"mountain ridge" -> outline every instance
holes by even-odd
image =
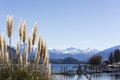
[[[120,45],[119,45],[105,49],[104,50],[97,53],[94,55],[101,55],[103,59],[104,60],[108,60],[108,58],[110,54],[110,53],[115,51],[115,49],[120,49]]]
[[[89,58],[93,55],[99,52],[97,49],[93,49],[87,48],[86,50],[76,49],[78,48],[69,47],[71,48],[62,49],[64,50],[60,49],[53,49],[49,50],[50,56],[50,58],[55,59],[63,59],[69,57],[74,57],[80,60],[88,60],[88,58]]]
[[[116,49],[120,49],[120,45],[112,47],[111,47],[107,49],[101,50],[103,51],[99,51],[96,49],[92,49],[88,48],[84,50],[79,49],[71,47],[69,48],[63,49],[65,50],[59,49],[53,49],[49,50],[50,58],[51,59],[64,59],[68,57],[73,57],[81,61],[86,61],[91,57],[95,55],[101,55],[103,58],[103,60],[108,60],[109,54],[115,50]],[[14,57],[15,59],[16,57],[16,48],[15,47],[9,47],[8,45],[8,52],[10,52],[11,54],[10,49],[11,48],[12,49],[12,54]],[[33,55],[32,59],[33,57],[34,59],[35,55],[37,49],[38,48],[34,47],[32,57]],[[24,51],[24,47],[22,44],[21,46],[21,53],[22,55]],[[27,49],[27,44],[26,47]]]

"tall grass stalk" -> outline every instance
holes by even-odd
[[[25,50],[25,45],[27,37],[27,32],[26,21],[24,21],[23,26],[23,38],[24,48],[24,52]]]
[[[33,50],[35,43],[37,35],[38,24],[36,23],[35,22],[34,26],[32,39],[32,50],[31,57],[33,53]],[[32,56],[31,58],[31,64],[33,61]]]
[[[22,20],[20,20],[19,29],[20,42],[20,46],[21,45],[21,41],[23,38],[23,25]],[[21,46],[20,48],[20,54],[21,52]]]
[[[14,21],[13,16],[7,16],[7,26],[8,36],[10,40],[9,43],[10,47],[11,45],[11,38],[13,30],[13,25]]]
[[[27,39],[27,35],[26,22],[24,21],[23,25],[21,20],[20,25],[19,32],[20,42],[17,43],[17,48],[16,52],[17,56],[16,61],[18,62],[14,63],[13,64],[12,59],[16,57],[12,57],[13,52],[12,50],[11,43],[11,39],[13,27],[13,17],[9,16],[7,18],[7,22],[8,36],[10,40],[9,43],[9,47],[7,47],[7,43],[5,38],[1,33],[0,35],[0,69],[1,67],[0,72],[0,79],[3,80],[50,80],[51,68],[51,66],[49,62],[49,54],[47,49],[46,42],[44,42],[41,35],[39,36],[38,43],[37,42],[38,47],[35,55],[35,59],[32,59],[34,60],[29,62],[30,59],[32,58],[32,55],[30,54],[31,55],[29,60],[28,54],[29,56],[28,52],[29,53],[33,52],[33,47],[35,44],[35,43],[37,36],[37,26],[39,25],[35,24],[33,32],[33,37],[29,36],[28,41],[28,48],[25,48],[25,44]],[[23,56],[22,53],[20,52],[22,52],[20,47],[21,43],[21,40],[23,40],[24,46]],[[32,66],[33,64],[34,68],[30,66]],[[2,67],[1,65],[2,63],[3,65]],[[5,65],[6,64],[8,65]],[[40,66],[41,65],[43,66]]]
[[[31,63],[32,54],[31,56],[32,48],[32,37],[30,35],[28,38],[28,47],[29,59],[30,57],[29,62]]]
[[[3,61],[3,45],[4,47],[3,40],[3,35],[1,33],[0,38],[0,50],[1,56],[0,54],[1,60],[2,63]]]
[[[32,45],[34,46],[37,36],[37,33],[38,25],[39,24],[35,23],[33,33]]]
[[[9,39],[9,45],[11,48],[11,38],[13,30],[14,19],[13,16],[9,16],[8,14],[7,19],[7,31]],[[10,54],[11,66],[12,68],[12,52],[10,48]]]

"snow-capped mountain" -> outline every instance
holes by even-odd
[[[74,57],[80,60],[87,60],[93,55],[94,55],[99,52],[97,49],[91,49],[89,48],[85,50],[78,49],[71,47],[63,50],[61,49],[55,49],[49,50],[50,56],[50,58],[55,59],[63,59],[69,57]]]
[[[104,50],[97,53],[96,55],[101,55],[103,59],[104,60],[108,60],[108,58],[110,54],[110,53],[115,51],[115,49],[120,49],[120,45],[118,46],[112,47]]]
[[[54,53],[58,53],[71,54],[83,54],[81,53],[90,54],[94,54],[100,51],[96,49],[92,49],[88,48],[85,50],[78,49],[71,47],[69,48],[64,49],[66,50],[58,49],[52,49],[48,51]]]
[[[103,50],[104,51],[100,51],[96,49],[92,49],[88,48],[84,50],[79,49],[71,47],[69,48],[63,49],[65,50],[59,49],[53,49],[49,50],[50,58],[53,59],[63,59],[69,57],[73,57],[80,60],[85,61],[86,61],[92,56],[97,55],[101,55],[103,59],[104,60],[108,60],[109,55],[110,53],[115,51],[115,49],[120,49],[120,45],[118,46],[113,47]],[[36,52],[37,48],[35,46],[33,49],[33,54],[32,55],[34,59]],[[24,46],[22,43],[21,48],[21,54],[25,53],[24,52]],[[15,52],[13,52],[15,55],[16,51],[16,48],[14,47],[11,48],[14,50],[11,50]],[[25,46],[27,50],[27,43]],[[9,52],[9,49],[8,50]]]
[[[67,48],[63,50],[61,49],[53,49],[49,50],[50,58],[53,59],[63,59],[69,57],[74,57],[80,60],[88,60],[92,55],[96,55],[94,54],[99,52],[99,51],[95,49],[91,49],[89,48],[85,50],[77,49],[78,48],[69,47],[71,48]],[[26,43],[25,46],[23,45],[25,44],[21,44],[21,54],[24,54],[24,47],[25,47],[27,50],[28,46]],[[32,55],[34,59],[36,53],[37,47],[35,47],[34,46],[32,54],[33,53]]]

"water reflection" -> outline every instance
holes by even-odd
[[[56,75],[55,74],[56,78],[55,80],[120,80],[120,73],[98,73],[96,74],[88,74],[87,76],[85,75],[76,75],[72,76],[60,75]]]

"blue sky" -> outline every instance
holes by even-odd
[[[39,33],[42,33],[43,39],[47,41],[48,47],[49,49],[56,48],[63,49],[69,47],[74,47],[82,49],[91,48],[95,48],[101,50],[108,48],[113,46],[120,45],[120,0],[33,0],[6,0],[1,0],[0,3],[0,32],[2,33],[3,32],[5,36],[6,34],[6,16],[9,14],[14,16],[15,21],[14,25],[14,29],[12,37],[12,44],[16,46],[16,43],[19,39],[18,29],[19,27],[19,23],[20,19],[26,20],[27,24],[27,29],[30,34],[32,34],[32,31],[34,23],[36,20],[39,24]]]

